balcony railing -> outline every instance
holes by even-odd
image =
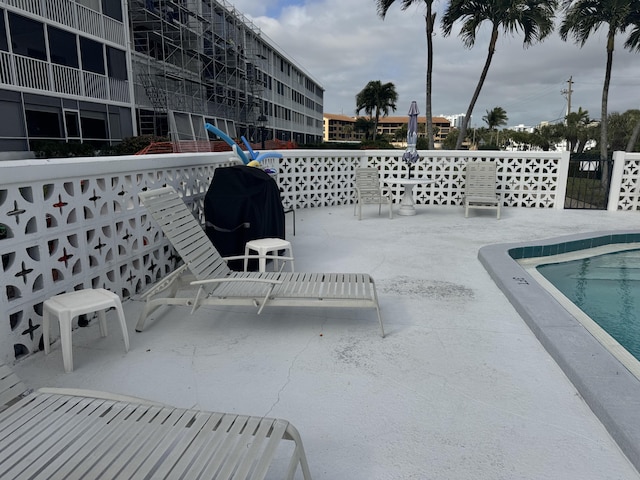
[[[5,52],[0,52],[0,84],[16,86],[31,90],[48,91],[88,98],[100,99],[128,103],[130,99],[128,87],[128,81],[121,80],[90,72],[82,71],[76,68],[63,66],[24,56],[12,54]]]
[[[40,350],[42,302],[53,295],[77,289],[104,287],[126,298],[140,292],[174,269],[179,260],[138,201],[138,193],[144,189],[170,185],[177,189],[199,218],[203,218],[203,200],[216,168],[231,165],[230,152],[12,161],[0,162],[0,212],[0,252],[4,289],[0,294],[0,307],[5,314],[0,326],[0,354],[6,361]],[[497,182],[505,206],[563,209],[569,154],[553,152],[485,152],[435,151],[422,153],[422,159],[412,168],[413,176],[434,178],[436,183],[414,189],[416,203],[424,205],[460,205],[463,198],[466,162],[494,160],[498,165]],[[283,158],[275,165],[284,206],[296,209],[351,204],[354,200],[354,168],[363,165],[378,167],[382,179],[407,174],[401,151],[350,151],[282,150]],[[640,155],[615,152],[609,210],[640,210]],[[399,203],[402,192],[401,187],[392,187],[394,202]]]
[[[6,4],[78,30],[104,39],[124,47],[126,42],[124,34],[124,23],[102,14],[77,2],[54,0],[3,0]]]

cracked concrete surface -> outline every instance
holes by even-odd
[[[295,238],[290,233],[297,271],[368,272],[376,279],[387,337],[382,340],[374,311],[358,310],[266,308],[259,317],[252,308],[203,307],[191,316],[187,308],[162,309],[153,315],[141,334],[132,329],[143,306],[137,301],[123,302],[131,335],[131,349],[126,355],[117,328],[111,327],[107,338],[100,338],[96,321],[73,333],[74,373],[63,374],[60,344],[54,343],[51,355],[37,354],[18,363],[15,368],[31,387],[56,386],[97,389],[144,397],[172,405],[288,418],[300,430],[314,480],[449,479],[640,479],[637,473],[554,361],[549,356],[477,260],[478,249],[486,244],[524,241],[598,229],[629,229],[638,225],[638,212],[565,211],[505,208],[499,222],[491,212],[476,212],[466,220],[460,207],[419,207],[416,217],[378,217],[375,205],[364,209],[362,222],[353,216],[353,206],[298,210]]]

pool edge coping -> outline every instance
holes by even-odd
[[[560,367],[636,469],[640,472],[640,381],[631,373],[577,320],[510,255],[509,251],[515,248],[534,246],[546,246],[589,239],[601,236],[638,233],[638,229],[584,233],[518,243],[492,244],[480,248],[477,258],[547,351]],[[549,300],[540,303],[541,296]]]

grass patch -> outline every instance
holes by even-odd
[[[605,209],[607,205],[607,192],[603,186],[601,180],[597,179],[576,177],[569,177],[567,182],[566,199],[568,208],[592,208]]]

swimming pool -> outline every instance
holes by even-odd
[[[640,247],[637,243],[614,244],[552,256],[520,259],[519,262],[535,280],[551,293],[558,302],[569,312],[636,377],[640,379]]]
[[[561,255],[574,260],[576,255],[590,256],[617,250],[621,247],[634,248],[634,244],[640,244],[640,231],[611,231],[573,235],[524,243],[487,245],[479,250],[478,258],[494,281],[551,356],[560,367],[636,468],[640,470],[640,380],[618,358],[626,354],[636,365],[640,363],[623,348],[612,343],[607,346],[607,339],[591,332],[576,316],[580,310],[567,300],[563,301],[542,285],[544,277],[522,264],[536,257],[548,257],[543,259],[547,264],[552,256]],[[613,355],[617,347],[619,355]]]

